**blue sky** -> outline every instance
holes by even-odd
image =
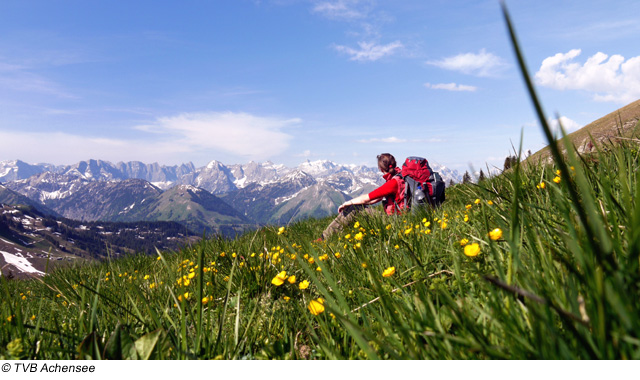
[[[7,0],[0,2],[0,159],[69,164],[91,158],[115,162],[135,160],[171,165],[191,161],[199,167],[214,159],[229,164],[269,160],[292,167],[308,159],[374,165],[376,153],[390,152],[399,159],[415,154],[458,170],[499,166],[524,134],[523,148],[535,151],[546,145],[517,69],[498,1],[356,0],[99,1]],[[640,97],[640,2],[635,0],[535,1],[514,0],[506,2],[547,115],[560,114],[565,128],[573,131]]]

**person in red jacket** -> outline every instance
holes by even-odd
[[[363,194],[340,205],[338,209],[338,215],[334,220],[324,231],[321,239],[326,240],[329,236],[338,231],[355,219],[355,218],[361,211],[372,212],[367,206],[383,201],[384,209],[387,214],[392,215],[401,212],[404,202],[402,202],[402,192],[404,185],[404,181],[401,176],[395,158],[390,153],[384,153],[377,156],[378,166],[386,182],[381,186],[367,194]]]

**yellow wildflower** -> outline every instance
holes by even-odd
[[[335,257],[339,259],[341,256],[342,255],[338,252],[337,251],[334,255]]]
[[[34,316],[33,314],[30,318],[31,321],[35,320],[36,318],[35,314]]]
[[[290,298],[289,296],[285,296],[282,298],[286,301],[284,302],[289,302]]]
[[[465,206],[466,209],[470,209],[473,207],[471,206],[473,205],[469,204]]]
[[[474,202],[476,204],[478,204],[482,201],[480,199],[476,199]]]
[[[365,263],[363,263],[361,264],[362,268],[367,268],[367,264]]]
[[[391,266],[393,267],[389,267],[383,271],[382,276],[385,277],[389,277],[395,274],[395,267]]]
[[[464,254],[470,257],[474,257],[478,255],[480,252],[480,248],[478,243],[471,243],[473,244],[466,245],[464,248]]]
[[[313,300],[309,303],[308,308],[311,313],[315,316],[316,316],[324,312],[325,309],[323,305],[322,299],[317,299],[319,300]]]
[[[355,227],[356,229],[360,227],[360,224],[357,220],[354,225],[354,229]]]
[[[307,280],[303,280],[305,281],[300,282],[299,287],[300,290],[304,290],[308,288],[310,284]]]
[[[355,240],[361,241],[363,239],[363,235],[362,232],[359,232],[354,236]]]
[[[557,176],[553,179],[553,183],[554,181],[557,185],[558,184],[561,182],[561,177]]]
[[[320,266],[319,265],[316,269],[316,271],[321,272],[322,270]]]
[[[503,233],[501,229],[499,228],[497,228],[489,232],[489,236],[491,240],[499,240],[502,236]]]
[[[278,286],[282,285],[287,278],[286,271],[282,271],[272,279],[272,284],[276,286]]]
[[[296,282],[296,277],[297,276],[293,275],[289,277],[288,277],[287,281],[291,284],[295,284]]]
[[[460,240],[460,245],[463,246],[467,245],[469,242],[469,240],[465,238],[464,238]]]
[[[493,205],[493,201],[489,200],[487,202],[488,205]]]
[[[284,233],[285,231],[285,227],[280,227],[278,230],[278,235],[280,235]]]

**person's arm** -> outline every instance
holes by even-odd
[[[376,203],[380,201],[383,197],[396,193],[398,185],[396,180],[391,181],[387,181],[386,183],[370,193],[361,195],[357,197],[345,202],[339,206],[338,211],[339,213],[343,211],[344,208],[353,205],[358,205],[362,204],[367,205]]]
[[[369,194],[364,194],[345,202],[339,206],[338,211],[339,213],[343,211],[344,208],[353,205],[368,204],[369,200],[370,202]]]

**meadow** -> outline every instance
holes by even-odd
[[[638,170],[640,155],[636,138],[599,145],[596,153],[579,156],[565,140],[566,155],[560,155],[560,144],[553,139],[531,84],[527,83],[554,156],[554,165],[527,163],[475,184],[460,184],[447,189],[447,200],[439,209],[422,209],[396,217],[381,215],[364,216],[327,241],[314,242],[331,219],[309,220],[286,226],[266,227],[233,239],[210,238],[175,252],[158,252],[156,257],[135,255],[94,265],[57,270],[41,279],[22,281],[0,279],[0,359],[640,359],[640,216]],[[522,69],[528,82],[522,58],[515,44]]]

